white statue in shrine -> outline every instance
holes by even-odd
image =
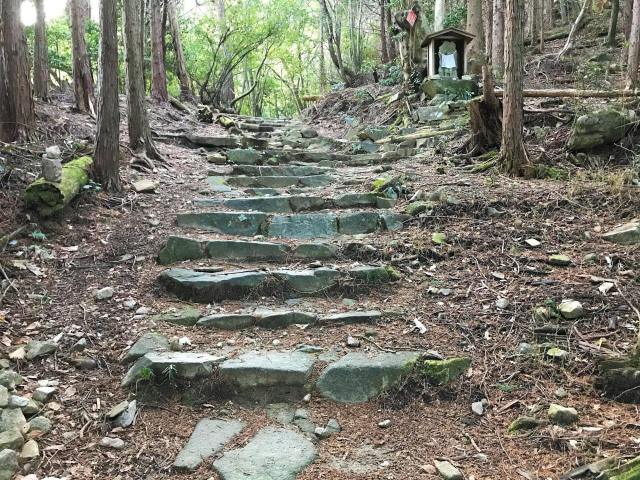
[[[450,41],[443,42],[438,51],[439,57],[439,70],[438,72],[441,77],[454,78],[458,78],[457,69],[457,49],[455,43]]]

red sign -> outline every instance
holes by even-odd
[[[407,16],[407,21],[410,25],[412,27],[414,26],[418,18],[416,13],[414,10],[410,10]]]

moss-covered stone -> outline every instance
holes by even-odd
[[[185,307],[185,308],[169,310],[160,314],[153,316],[152,319],[158,322],[165,322],[172,323],[177,325],[192,326],[196,324],[201,316],[201,313],[199,309],[191,307]]]
[[[606,478],[610,480],[640,480],[640,456],[638,456],[626,463],[617,468],[610,470],[606,472]]]
[[[533,430],[537,428],[544,423],[542,420],[537,419],[533,417],[525,416],[520,416],[510,424],[508,428],[508,432],[512,434],[516,434],[525,431]]]
[[[408,215],[415,216],[426,211],[434,208],[433,202],[427,201],[418,201],[410,203],[407,207],[405,211]]]
[[[422,90],[429,99],[433,98],[439,94],[447,95],[451,100],[464,99],[468,99],[477,95],[479,90],[478,85],[475,81],[449,78],[441,78],[439,79],[428,79],[423,82],[422,86]]]
[[[575,122],[568,144],[569,149],[575,151],[589,150],[601,146],[612,144],[622,139],[633,125],[636,120],[635,112],[628,110],[624,110],[609,107],[600,109],[581,116]]]
[[[435,385],[444,385],[450,383],[460,377],[471,365],[471,359],[466,357],[458,357],[444,360],[426,360],[419,362],[418,369],[418,374],[423,377],[431,383]]]
[[[171,236],[168,239],[165,245],[161,250],[158,256],[159,264],[166,265],[176,262],[191,260],[197,260],[203,258],[205,254],[203,243],[199,241],[183,237]]]

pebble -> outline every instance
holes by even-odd
[[[35,440],[31,439],[25,443],[22,449],[20,456],[21,461],[26,462],[34,460],[39,458],[40,454],[39,447]]]
[[[137,309],[135,313],[136,315],[145,316],[151,313],[151,309],[148,307],[141,307]]]
[[[477,402],[473,402],[471,406],[472,412],[478,416],[482,416],[485,412],[484,404],[481,400]]]
[[[123,306],[128,310],[133,310],[135,307],[137,303],[134,299],[128,299],[123,302]]]
[[[562,399],[567,397],[568,395],[568,394],[564,388],[560,387],[559,388],[555,390],[554,394],[557,398]]]
[[[76,342],[71,348],[71,351],[76,352],[80,352],[85,350],[87,346],[88,342],[86,338],[82,338]]]
[[[541,246],[541,242],[536,239],[531,238],[524,241],[530,248],[537,248]]]
[[[1,385],[0,386],[0,408],[6,408],[9,402],[9,394],[8,390],[5,386]]]
[[[109,437],[105,437],[100,440],[99,445],[103,447],[110,448],[117,450],[121,450],[125,448],[125,443],[122,439],[118,438]]]
[[[499,309],[503,310],[508,308],[510,304],[509,300],[505,298],[499,298],[496,302],[496,307]]]
[[[561,405],[552,403],[549,408],[548,413],[548,417],[554,424],[559,425],[566,426],[572,424],[578,420],[578,414],[576,409],[569,407],[565,407]]]
[[[311,394],[308,394],[303,397],[303,400],[305,403],[309,403],[311,400]]]
[[[392,422],[389,418],[378,423],[378,425],[379,427],[384,429],[389,428],[392,424]]]
[[[112,298],[115,292],[113,288],[111,287],[105,287],[103,288],[98,290],[94,293],[94,297],[98,300],[101,301],[106,300]]]
[[[52,422],[47,418],[43,416],[33,417],[29,422],[29,433],[37,432],[43,434],[48,433],[52,428]]]
[[[563,318],[570,320],[581,318],[586,314],[584,308],[580,302],[573,300],[564,300],[558,305],[558,309]]]
[[[355,348],[360,347],[361,344],[360,341],[355,338],[351,336],[349,336],[347,337],[347,341],[346,343],[348,347]]]
[[[11,395],[8,402],[8,407],[11,408],[21,408],[21,409],[25,407],[29,404],[29,400],[26,398],[16,395]]]

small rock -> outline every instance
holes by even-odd
[[[378,423],[378,425],[379,427],[384,429],[389,428],[392,424],[392,422],[389,418]]]
[[[28,399],[17,395],[11,395],[9,399],[8,406],[10,408],[18,408],[22,409],[28,405],[29,401]]]
[[[97,368],[97,361],[90,357],[79,357],[70,359],[71,363],[72,363],[78,368],[82,370],[91,370]]]
[[[153,181],[148,179],[144,179],[133,183],[132,186],[133,190],[137,193],[155,193],[158,187],[158,182]]]
[[[113,297],[115,293],[114,289],[111,287],[104,287],[104,288],[97,290],[94,294],[94,298],[100,301],[108,300],[109,299]]]
[[[303,401],[306,403],[310,403],[311,399],[311,394],[307,394],[303,397]]]
[[[60,147],[56,145],[52,145],[54,146],[47,147],[45,151],[46,152],[45,154],[47,158],[52,159],[57,159],[61,158],[62,155]]]
[[[509,307],[510,303],[508,299],[504,298],[499,298],[496,302],[496,307],[501,310],[507,309]]]
[[[4,408],[0,414],[0,430],[6,431],[7,430],[21,430],[25,426],[27,422],[22,411],[19,409]]]
[[[573,300],[563,300],[558,306],[558,310],[562,316],[564,318],[569,320],[581,318],[585,315],[585,311],[581,303],[577,301]]]
[[[16,372],[12,370],[0,370],[0,384],[10,390],[15,389],[16,385],[21,384],[23,380],[21,375]]]
[[[548,263],[555,266],[569,266],[573,263],[572,262],[571,258],[566,255],[551,255],[548,260]]]
[[[349,335],[347,338],[347,342],[346,343],[348,347],[355,348],[360,347],[361,344],[360,341]]]
[[[524,241],[530,248],[537,248],[541,246],[541,242],[536,239],[531,238]]]
[[[28,405],[22,408],[22,410],[23,414],[29,417],[30,416],[37,415],[42,409],[42,404],[32,399],[29,399]]]
[[[58,346],[57,342],[49,341],[37,341],[33,340],[28,343],[26,347],[26,358],[29,360],[33,360],[53,353],[57,350]]]
[[[481,401],[477,402],[473,402],[471,406],[472,412],[478,416],[482,416],[485,412],[484,403]]]
[[[0,386],[0,408],[6,408],[9,402],[9,394],[8,390],[5,386],[1,385]]]
[[[357,301],[352,299],[346,298],[342,300],[342,303],[346,306],[354,306],[357,302]]]
[[[0,433],[0,450],[8,449],[17,450],[21,448],[24,443],[24,439],[20,431],[13,429]]]
[[[578,420],[578,414],[576,409],[569,407],[565,407],[558,404],[551,404],[548,411],[548,417],[554,424],[564,426],[570,425]]]
[[[71,348],[71,351],[76,352],[80,352],[85,350],[88,344],[88,342],[86,338],[82,338],[76,342]]]
[[[554,394],[557,398],[562,399],[567,397],[568,395],[568,394],[564,388],[560,387],[559,388],[555,390]]]
[[[137,303],[136,300],[130,298],[130,299],[125,300],[123,303],[124,308],[128,310],[133,310],[135,307]]]
[[[448,461],[435,461],[434,463],[438,473],[443,479],[448,480],[463,480],[463,476],[461,472],[452,464]]]
[[[314,434],[320,439],[324,439],[328,438],[333,434],[324,427],[316,427],[314,431]]]
[[[50,400],[50,399],[54,394],[57,390],[55,387],[39,387],[33,392],[32,399],[38,402],[45,403]]]
[[[326,427],[325,428],[333,433],[338,433],[342,431],[341,426],[337,420],[335,419],[330,419],[327,423]]]
[[[32,439],[25,443],[20,454],[20,462],[29,462],[39,458],[40,454],[38,443]]]
[[[437,472],[436,468],[432,465],[426,464],[427,465],[422,465],[419,467],[422,472],[432,475],[436,474]]]
[[[9,359],[13,360],[14,361],[20,361],[25,359],[26,355],[26,349],[23,347],[19,347],[14,351],[9,354]]]
[[[516,354],[519,355],[523,355],[523,356],[532,354],[534,350],[534,348],[531,344],[524,342],[519,344],[516,348]]]
[[[125,448],[125,443],[122,439],[118,438],[110,437],[105,437],[100,440],[99,445],[103,447],[117,450],[121,450]]]
[[[115,427],[126,428],[130,426],[134,423],[136,417],[137,411],[137,400],[132,401],[127,403],[127,407],[117,415],[110,417],[112,420],[112,426]]]
[[[546,356],[554,360],[556,360],[563,361],[568,359],[570,354],[565,350],[561,349],[557,347],[553,347],[549,349],[545,352]]]
[[[111,409],[106,415],[107,419],[113,420],[114,419],[127,410],[128,407],[130,402],[128,400],[124,400],[111,408]]]
[[[148,307],[143,307],[145,306],[138,308],[135,313],[137,315],[145,316],[151,313],[151,309]]]
[[[52,427],[52,422],[46,417],[42,416],[38,416],[33,418],[29,421],[29,432],[32,433],[36,432],[41,434],[45,434],[51,431]]]
[[[532,430],[540,426],[543,422],[533,417],[521,416],[516,419],[509,425],[508,430],[511,433],[517,433],[521,431]]]
[[[589,253],[583,257],[583,261],[586,263],[594,263],[597,261],[598,257],[598,255],[594,253]]]

